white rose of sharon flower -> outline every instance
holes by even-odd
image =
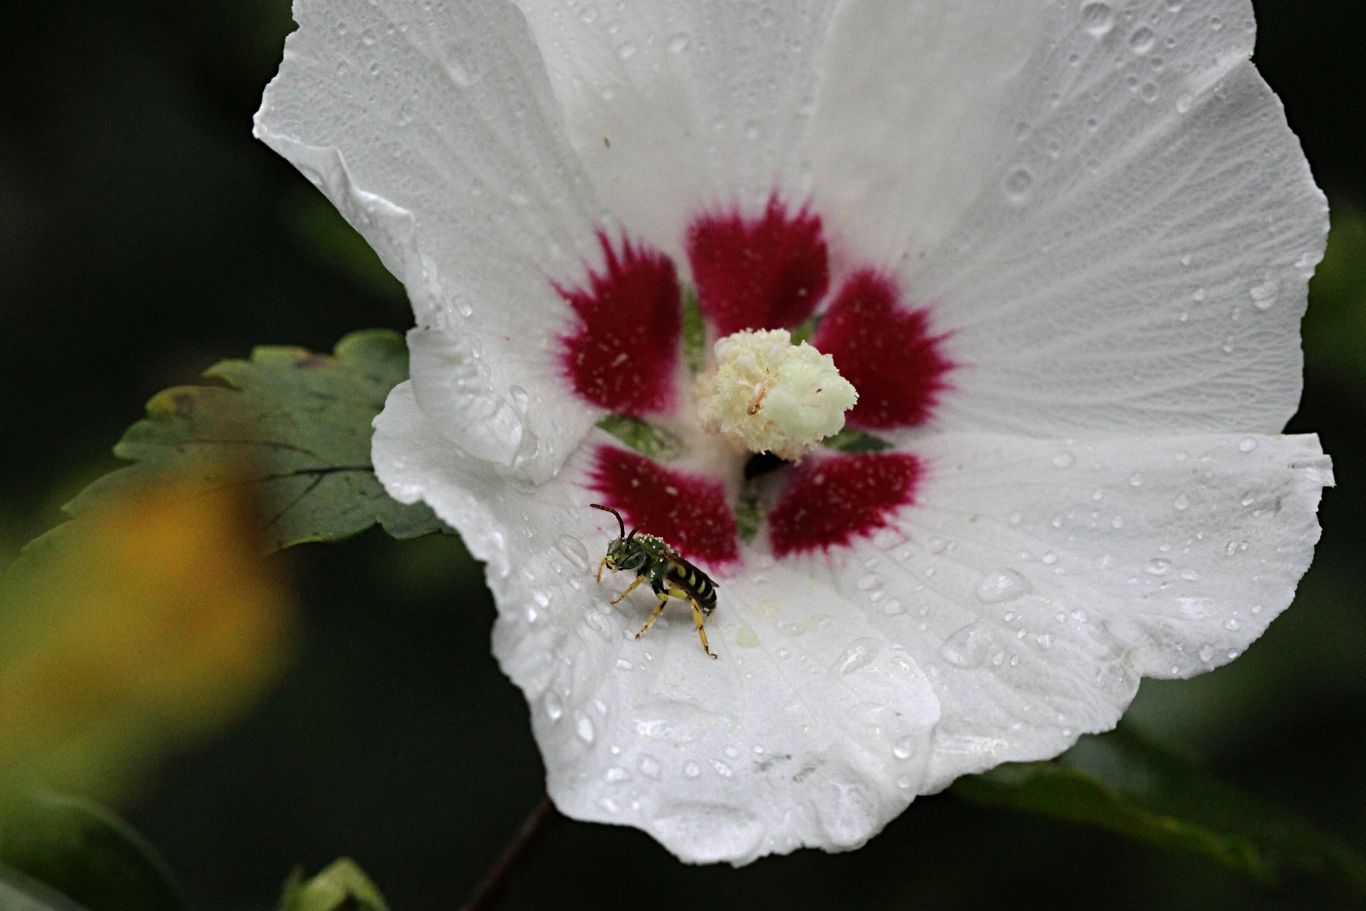
[[[1326,207],[1277,100],[1250,63],[1254,24],[1248,0],[970,3],[924,0],[810,3],[295,0],[298,24],[256,121],[256,133],[317,183],[405,282],[415,311],[411,381],[395,388],[375,426],[374,465],[396,499],[428,502],[484,562],[499,608],[493,650],[528,699],[554,802],[571,817],[640,826],[686,861],[745,861],[806,846],[856,848],[921,795],[1002,762],[1050,757],[1116,722],[1144,676],[1185,677],[1215,668],[1243,652],[1289,603],[1319,534],[1315,510],[1331,472],[1316,437],[1279,435],[1300,397],[1299,318],[1326,239]],[[815,325],[809,341],[858,392],[845,432],[790,463],[739,449],[704,426],[693,390],[714,342],[738,332]],[[716,609],[704,618],[716,661],[700,649],[684,581],[651,630],[633,639],[659,601],[645,584],[613,606],[636,572],[593,574],[618,530],[611,508],[715,582]]]

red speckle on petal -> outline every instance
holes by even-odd
[[[797,324],[810,315],[828,288],[827,249],[819,217],[805,207],[790,215],[776,195],[770,198],[761,218],[745,219],[736,211],[697,218],[687,232],[687,252],[697,286],[700,309],[721,337],[745,329],[783,328]]]
[[[603,232],[597,233],[606,259],[602,271],[590,270],[587,287],[573,289],[554,282],[555,290],[571,305],[580,322],[575,332],[561,337],[563,369],[577,393],[590,402],[614,412],[634,416],[667,409],[672,403],[681,328],[680,292],[674,266],[664,254],[623,238],[619,254]]]
[[[596,453],[596,464],[591,475],[592,488],[602,494],[606,504],[615,508],[625,517],[628,527],[659,536],[690,559],[715,565],[738,559],[738,542],[735,521],[722,484],[703,477],[670,470],[643,456],[611,446],[600,446]]]
[[[842,375],[854,385],[860,399],[846,418],[849,426],[878,429],[918,426],[928,419],[939,395],[947,386],[946,375],[955,365],[940,352],[943,336],[930,336],[928,311],[902,309],[897,305],[900,293],[893,279],[866,268],[849,277],[826,312],[811,344],[823,353],[831,355]]]
[[[911,454],[900,452],[885,452],[806,459],[792,474],[768,518],[774,554],[779,557],[849,544],[855,537],[868,535],[889,524],[890,516],[898,509],[913,503],[915,490],[922,475],[920,462]]]

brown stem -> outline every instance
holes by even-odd
[[[544,835],[550,824],[561,818],[547,794],[531,812],[517,834],[508,842],[497,860],[463,906],[464,911],[487,911],[496,907],[505,896],[514,874],[524,867],[532,850]]]

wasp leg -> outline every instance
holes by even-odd
[[[640,639],[645,632],[650,628],[663,611],[668,599],[668,595],[662,593],[658,595],[659,603],[639,632],[635,634],[635,639]]]
[[[710,650],[707,637],[704,626],[704,616],[698,603],[694,599],[689,599],[691,602],[693,618],[703,649],[713,660],[717,659],[718,655]]]
[[[610,602],[610,603],[614,605],[619,603],[623,600],[637,587],[645,580],[645,576],[638,576],[619,597]]]
[[[607,556],[605,556],[600,562],[595,575],[595,581],[600,584],[601,580],[601,574],[607,560]]]

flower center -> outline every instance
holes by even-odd
[[[705,429],[740,449],[755,453],[769,452],[788,461],[798,461],[821,441],[844,429],[845,413],[856,404],[859,395],[852,384],[841,375],[832,358],[803,341],[795,345],[786,329],[738,331],[715,342],[716,367],[699,378],[696,388],[698,415]]]

